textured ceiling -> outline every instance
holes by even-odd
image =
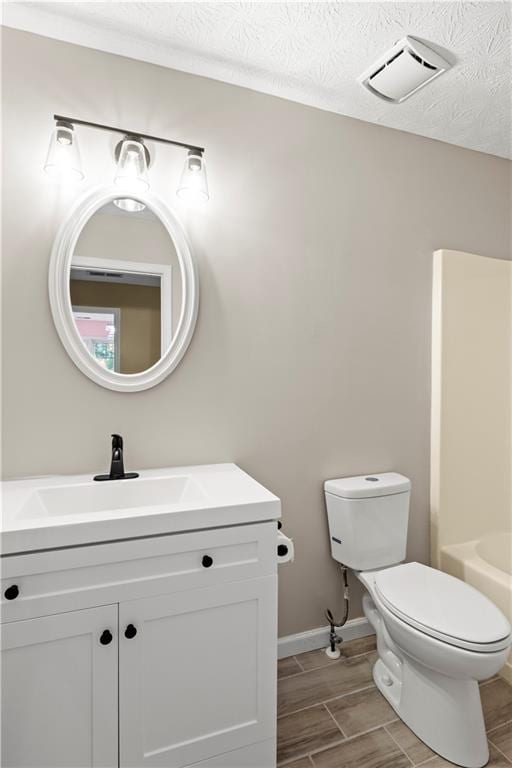
[[[225,81],[343,114],[501,156],[511,156],[511,4],[507,2],[343,2],[109,2],[3,3],[3,24]],[[454,63],[453,69],[401,105],[388,104],[367,93],[355,80],[361,72],[405,33],[429,42]]]

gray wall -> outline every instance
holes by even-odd
[[[427,561],[429,549],[429,377],[432,251],[442,247],[506,258],[509,241],[509,164],[503,160],[205,79],[7,29],[3,49],[4,192],[3,196],[4,310],[4,476],[94,472],[107,467],[109,434],[117,430],[125,436],[128,468],[235,460],[282,498],[285,528],[296,540],[297,562],[280,570],[280,634],[287,634],[322,625],[324,608],[340,599],[336,568],[330,558],[321,483],[328,477],[395,469],[413,478],[409,557]],[[75,198],[91,184],[111,183],[110,155],[114,140],[102,133],[80,130],[87,181],[69,191],[55,187],[41,171],[54,111],[206,145],[212,199],[205,209],[183,216],[199,263],[201,284],[200,317],[190,350],[176,372],[156,389],[132,395],[116,394],[93,385],[68,359],[53,328],[47,297],[48,258],[57,226]],[[179,151],[156,146],[152,188],[176,206],[174,190],[184,156]],[[361,614],[357,596],[351,616]]]

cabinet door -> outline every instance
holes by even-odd
[[[90,766],[113,768],[118,765],[118,676],[117,605],[96,608],[9,623],[2,626],[2,768],[83,768]]]
[[[274,737],[276,720],[276,648],[277,576],[271,576],[202,589],[123,603],[119,605],[120,635],[120,761],[122,767],[164,766],[171,768],[188,765],[243,746]]]

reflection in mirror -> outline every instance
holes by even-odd
[[[182,280],[180,266],[174,245],[165,227],[147,206],[139,211],[124,211],[111,202],[101,208],[88,220],[77,241],[70,269],[70,298],[75,326],[88,352],[98,365],[116,373],[132,374],[144,371],[156,364],[169,348],[179,323],[182,300]]]

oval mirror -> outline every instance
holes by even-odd
[[[91,379],[105,387],[119,391],[137,391],[156,385],[175,368],[184,354],[193,334],[198,309],[198,289],[195,263],[183,229],[174,213],[152,194],[120,200],[118,188],[90,194],[75,207],[57,235],[50,264],[49,287],[51,308],[58,333],[73,362]]]

